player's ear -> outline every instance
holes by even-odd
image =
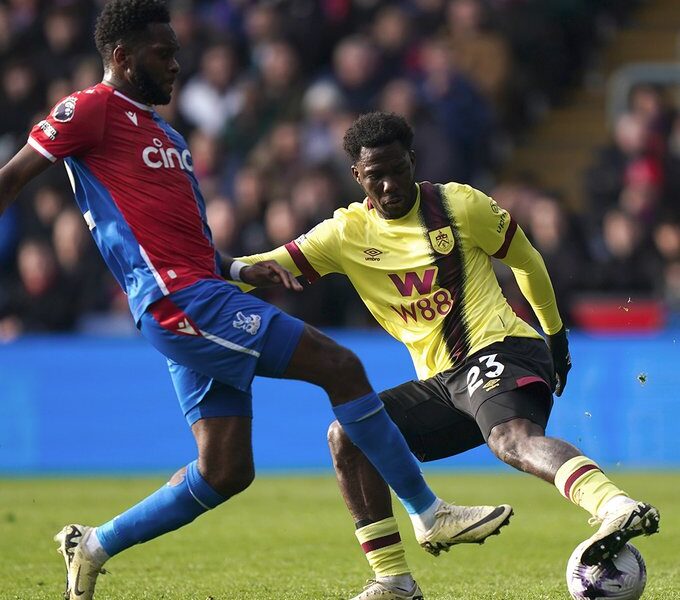
[[[355,164],[352,164],[351,167],[352,174],[357,183],[361,184],[359,173],[359,172]]]
[[[416,156],[415,151],[411,149],[410,151],[409,149],[409,155],[412,165],[415,166],[416,162]]]
[[[113,49],[111,56],[110,65],[114,68],[120,69],[124,69],[127,65],[128,54],[124,46],[119,44]]]

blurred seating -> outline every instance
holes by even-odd
[[[171,104],[157,110],[188,138],[216,243],[221,251],[234,254],[259,252],[298,236],[339,207],[362,199],[341,146],[342,134],[359,112],[378,108],[403,113],[415,129],[419,179],[468,182],[488,192],[510,210],[545,257],[567,322],[584,324],[579,294],[615,289],[625,296],[628,285],[680,309],[680,258],[675,197],[680,193],[680,120],[664,91],[649,86],[637,88],[609,143],[583,105],[572,120],[544,119],[566,110],[571,91],[589,75],[614,31],[635,20],[641,0],[605,0],[597,2],[552,0],[417,0],[357,2],[347,0],[283,3],[277,2],[170,1],[174,26],[180,42],[181,73]],[[55,3],[35,1],[0,3],[0,161],[4,161],[24,143],[28,131],[62,96],[100,81],[101,67],[90,33],[102,0],[61,0]],[[81,290],[74,314],[54,319],[54,327],[105,331],[107,315],[116,328],[125,304],[92,248],[83,222],[79,231],[68,182],[61,169],[51,169],[27,188],[18,206],[0,219],[0,299],[8,335],[31,327],[16,327],[16,300],[24,293],[19,257],[29,241],[54,263],[60,278]],[[283,290],[266,290],[263,296],[319,326],[372,325],[372,321],[345,279],[329,277],[295,300]],[[543,160],[526,159],[522,147],[534,130],[552,122],[554,136],[539,152]],[[571,160],[584,168],[586,196],[576,203],[571,195],[575,178],[565,175],[564,163]],[[509,299],[526,318],[534,319],[506,272],[499,270]],[[575,141],[602,144],[599,154],[574,154]],[[640,12],[650,27],[667,13]],[[519,158],[510,178],[504,168],[510,157]],[[547,181],[530,172],[534,168],[555,176]],[[635,230],[628,248],[618,239]],[[58,307],[62,287],[53,288]],[[553,147],[561,153],[550,159]]]

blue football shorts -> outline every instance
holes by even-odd
[[[140,318],[138,325],[145,338],[166,357],[172,381],[185,417],[190,425],[203,417],[252,416],[252,399],[251,384],[254,376],[281,377],[285,371],[303,332],[304,323],[254,296],[245,293],[221,279],[200,281],[182,290],[174,292],[151,305]]]

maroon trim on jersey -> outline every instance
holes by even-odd
[[[370,540],[361,544],[363,551],[367,554],[370,552],[378,550],[401,542],[400,536],[398,532],[395,533]]]
[[[151,305],[148,310],[161,327],[176,334],[195,336],[200,336],[202,335],[198,326],[176,305],[168,297],[164,297]]]
[[[600,470],[598,466],[594,464],[589,464],[579,468],[570,475],[565,483],[564,489],[564,493],[565,497],[571,499],[570,493],[572,487],[577,480],[584,475],[589,472],[593,470]]]
[[[503,244],[498,251],[494,254],[492,256],[499,259],[502,259],[506,257],[508,250],[517,229],[517,225],[515,221],[511,219],[506,232]]]
[[[420,187],[420,214],[422,222],[427,232],[450,227],[454,238],[454,246],[448,254],[444,255],[432,250],[431,254],[434,264],[438,267],[436,283],[439,287],[448,290],[452,300],[452,308],[444,318],[443,327],[443,333],[449,353],[456,365],[468,355],[470,348],[468,328],[464,318],[464,296],[465,276],[462,250],[459,233],[454,220],[450,218],[444,205],[440,187],[428,182],[421,182]]]
[[[320,278],[320,275],[309,262],[295,241],[290,241],[285,247],[293,260],[302,273],[310,284]]]
[[[520,378],[516,380],[517,387],[523,387],[529,385],[533,383],[542,383],[549,387],[545,380],[538,376],[526,376]]]

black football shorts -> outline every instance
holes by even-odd
[[[389,414],[401,431],[415,456],[421,461],[425,462],[455,455],[483,444],[495,425],[517,418],[527,419],[545,428],[552,408],[552,391],[554,387],[554,373],[551,355],[544,341],[532,338],[508,337],[504,341],[492,344],[470,356],[464,363],[453,369],[442,372],[427,380],[414,380],[382,392],[380,396]]]

